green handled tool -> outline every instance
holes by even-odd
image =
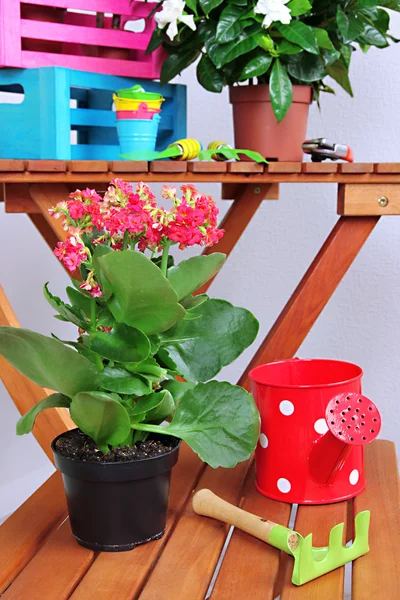
[[[214,518],[230,524],[287,553],[294,557],[294,565],[292,577],[292,583],[296,585],[302,585],[352,561],[365,554],[369,551],[368,536],[370,517],[370,511],[364,511],[357,514],[355,518],[355,538],[351,547],[343,546],[342,539],[344,522],[334,526],[330,532],[328,547],[312,547],[312,533],[304,538],[298,533],[288,528],[247,512],[223,500],[207,489],[202,489],[193,496],[193,509],[197,514]]]

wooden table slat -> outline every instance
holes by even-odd
[[[63,485],[60,473],[55,473],[18,509],[0,526],[0,595],[10,584],[35,555],[47,538],[66,516],[67,510]]]
[[[111,161],[109,164],[109,168],[111,172],[118,173],[139,173],[148,172],[148,161],[126,161],[122,160],[120,161]]]
[[[235,529],[222,564],[212,595],[212,600],[235,599],[272,600],[279,591],[274,591],[280,563],[280,551],[250,535]],[[242,507],[244,510],[281,524],[287,526],[289,520],[291,505],[277,502],[265,497],[258,492],[255,486],[255,470],[253,465],[247,479]]]
[[[67,163],[68,171],[76,173],[103,173],[108,172],[108,165],[107,161],[99,160],[72,160]]]
[[[189,172],[200,173],[225,173],[227,170],[227,163],[223,162],[216,162],[194,161],[187,163],[187,169]]]
[[[101,600],[130,600],[138,594],[150,572],[155,566],[158,558],[167,542],[175,523],[178,519],[185,503],[205,466],[186,444],[182,444],[179,460],[172,472],[171,488],[166,532],[160,540],[139,546],[132,551],[115,554],[111,553],[101,553],[96,560],[91,568],[82,580],[72,596],[72,600],[99,600],[99,590],[101,590]]]
[[[11,159],[0,159],[0,172],[23,172],[25,169],[25,161],[23,160]]]
[[[338,163],[334,162],[307,162],[302,164],[302,172],[307,173],[313,174],[318,173],[334,174],[338,172]]]
[[[300,173],[302,170],[302,162],[270,162],[265,170],[271,173]]]
[[[375,171],[376,173],[389,174],[387,173],[396,174],[400,174],[400,163],[377,163],[375,166]]]
[[[58,160],[28,160],[26,163],[26,170],[32,172],[65,172],[67,167],[66,166],[66,161]]]
[[[339,173],[354,173],[356,174],[361,173],[372,173],[374,170],[374,163],[339,163]]]
[[[195,514],[189,502],[158,562],[157,567],[152,573],[140,596],[140,600],[157,600],[160,596],[160,590],[168,591],[166,598],[180,600],[203,600],[210,582],[228,531],[226,525],[215,520],[202,517]],[[240,501],[242,485],[245,479],[249,463],[240,463],[233,469],[212,469],[208,467],[202,477],[196,489],[208,488],[228,501],[236,504]]]
[[[370,600],[374,599],[395,600],[400,597],[399,577],[400,561],[400,513],[399,508],[400,490],[398,468],[395,447],[392,442],[379,440],[365,447],[365,461],[367,484],[365,491],[354,500],[354,510],[355,514],[363,510],[371,510],[371,519],[369,535],[370,552],[353,563],[352,594],[353,600]]]
[[[149,163],[149,171],[155,173],[165,173],[166,175],[169,173],[186,173],[187,169],[187,161],[154,161]]]
[[[254,173],[264,173],[265,164],[259,164],[254,162],[242,161],[237,162],[231,162],[227,163],[227,168],[228,172],[233,173],[249,174]]]
[[[345,533],[347,522],[347,502],[326,505],[300,506],[295,520],[294,529],[304,536],[313,533],[313,546],[327,546],[329,541],[329,534],[332,527],[344,521],[345,525]],[[344,567],[339,568],[302,586],[294,586],[291,581],[293,569],[293,558],[289,557],[281,596],[281,600],[334,600],[343,598],[344,578]]]

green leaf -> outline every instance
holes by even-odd
[[[312,6],[308,0],[291,0],[291,1],[287,3],[287,8],[289,8],[292,17],[302,15],[310,11],[312,7]]]
[[[314,33],[319,47],[328,50],[334,51],[335,49],[329,37],[328,32],[324,29],[318,28],[314,28]]]
[[[158,421],[161,422],[174,413],[175,409],[175,405],[174,398],[168,390],[163,390],[157,393],[162,397],[161,402],[154,408],[147,413],[145,418],[146,422]]]
[[[185,3],[189,9],[191,9],[197,16],[197,0],[185,0]]]
[[[223,10],[219,18],[219,19],[216,31],[216,42],[223,44],[234,40],[240,34],[243,29],[243,25],[240,20],[240,18],[245,12],[244,8],[228,4]]]
[[[221,93],[224,86],[224,81],[222,73],[219,72],[209,57],[205,55],[203,55],[197,66],[197,70],[196,72],[198,81],[206,90],[215,93]]]
[[[221,268],[226,259],[226,254],[216,252],[211,254],[196,256],[180,262],[177,266],[170,268],[167,273],[168,279],[170,283],[176,292],[179,300],[181,300],[195,291],[210,279],[216,275]]]
[[[261,50],[247,62],[242,72],[240,77],[240,81],[263,75],[267,72],[273,60],[271,56]]]
[[[254,340],[258,331],[258,323],[254,316],[246,309],[235,307],[225,300],[210,299],[199,307],[195,308],[190,312],[201,314],[201,318],[191,321],[181,321],[160,336],[162,342],[185,379],[195,381],[207,381],[213,377],[225,366],[229,364],[239,356]]]
[[[57,407],[64,407],[69,408],[71,401],[71,399],[64,395],[59,393],[55,393],[46,397],[35,405],[24,415],[17,421],[16,430],[17,435],[28,434],[33,429],[37,415],[45,409]]]
[[[205,14],[205,15],[209,15],[209,14],[212,10],[220,5],[224,0],[199,0],[199,3]]]
[[[293,77],[305,83],[311,83],[322,79],[325,75],[325,68],[319,56],[304,53],[291,57],[291,59],[287,65],[287,72]]]
[[[163,400],[167,391],[163,390],[159,392],[154,392],[150,394],[145,395],[138,399],[130,411],[131,420],[136,421],[135,417],[145,414],[156,408]]]
[[[337,25],[343,39],[343,42],[346,43],[352,41],[358,37],[363,31],[364,27],[363,23],[356,13],[350,14],[352,13],[346,14],[338,5],[336,15],[336,19]]]
[[[78,307],[88,317],[90,317],[91,312],[92,298],[89,297],[83,294],[74,288],[68,286],[66,289],[67,295],[72,305]]]
[[[326,67],[327,74],[331,77],[351,96],[353,96],[353,92],[351,86],[348,74],[348,70],[346,66],[342,60],[337,60],[332,64]]]
[[[183,51],[172,54],[165,60],[162,66],[160,77],[161,84],[164,85],[170,81],[196,60],[200,54],[200,49],[189,47]]]
[[[106,367],[102,373],[100,381],[101,387],[109,391],[124,394],[139,396],[148,394],[151,389],[148,383],[144,383],[146,382],[138,376],[134,376],[123,368],[112,367]]]
[[[196,296],[189,296],[181,300],[181,303],[187,311],[191,311],[194,308],[201,305],[202,304],[207,300],[208,300],[208,296],[205,294],[200,294]]]
[[[292,20],[290,25],[286,25],[278,23],[275,24],[278,31],[282,34],[284,38],[291,42],[300,46],[305,50],[316,55],[320,53],[316,37],[313,29],[305,24],[301,21]]]
[[[160,269],[156,266],[142,253],[129,250],[114,252],[102,257],[98,260],[103,278],[106,279],[114,295],[108,300],[108,307],[117,321],[138,328],[146,334],[154,334],[168,329],[185,315],[185,310],[178,302],[177,295],[169,281],[165,278]]]
[[[112,291],[107,281],[103,278],[101,270],[98,262],[100,258],[109,254],[113,254],[114,250],[108,246],[102,245],[96,246],[93,254],[92,265],[96,275],[96,279],[100,285],[102,292],[102,300],[107,301],[112,293]]]
[[[243,389],[225,382],[213,381],[205,384],[199,384],[184,394],[176,408],[174,416],[169,426],[165,427],[164,432],[183,439],[198,454],[200,458],[214,468],[220,467],[231,468],[241,461],[248,459],[255,447],[258,439],[260,427],[260,418],[252,396]]]
[[[43,288],[43,293],[45,298],[55,311],[56,310],[66,321],[70,322],[83,329],[87,329],[87,324],[85,320],[85,315],[79,307],[66,304],[58,297],[51,294],[51,293],[48,289],[48,283],[46,283]]]
[[[40,386],[54,390],[71,397],[80,391],[97,389],[100,373],[89,360],[71,348],[56,340],[28,330],[10,327],[0,327],[0,354],[24,375]]]
[[[296,44],[294,44],[285,39],[283,39],[279,44],[277,48],[279,55],[290,55],[297,54],[301,52],[303,52],[303,48],[302,48]]]
[[[124,406],[110,395],[102,392],[81,392],[73,397],[70,408],[71,417],[78,427],[95,441],[101,451],[106,454],[109,450],[108,445],[116,446],[125,442],[130,434],[131,430],[130,422],[128,413]]]
[[[278,123],[284,118],[292,102],[292,85],[285,68],[278,59],[275,59],[270,76],[269,87],[272,107]]]
[[[90,349],[104,357],[117,362],[139,362],[144,360],[150,355],[150,342],[146,335],[141,331],[135,328],[122,323],[117,323],[110,332],[103,332],[97,331],[91,336]]]
[[[223,64],[227,63],[255,49],[258,45],[257,41],[256,36],[260,29],[259,25],[256,22],[254,25],[246,29],[239,34],[236,39],[231,42],[232,45],[226,55]]]
[[[274,42],[271,37],[270,35],[264,33],[260,33],[256,36],[257,44],[257,45],[267,52],[273,52],[275,48]]]
[[[176,380],[168,380],[162,383],[162,388],[168,390],[172,395],[176,406],[181,402],[180,401],[186,392],[190,389],[194,388],[197,384],[190,382],[184,382]]]
[[[165,38],[165,34],[163,30],[157,27],[153,30],[153,32],[145,52],[147,54],[149,54],[155,50],[160,46],[161,46]]]

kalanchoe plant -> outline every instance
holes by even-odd
[[[148,45],[148,53],[162,44],[169,55],[162,66],[161,82],[165,84],[200,57],[197,67],[197,78],[203,87],[212,92],[221,92],[224,86],[248,81],[269,84],[272,104],[278,122],[284,117],[292,101],[292,84],[312,85],[315,99],[319,98],[320,91],[334,92],[324,81],[327,76],[331,77],[351,95],[353,94],[349,77],[349,69],[352,53],[358,48],[365,52],[372,46],[383,48],[398,40],[389,33],[390,16],[386,9],[400,11],[400,0],[185,0],[161,0],[161,10],[154,15],[158,24]]]
[[[57,313],[56,318],[78,326],[78,341],[62,341],[54,336],[50,338],[28,330],[9,327],[0,327],[0,353],[33,382],[56,391],[40,402],[18,421],[17,434],[29,433],[40,411],[53,407],[68,407],[72,419],[81,430],[95,441],[103,454],[113,447],[131,445],[152,433],[165,433],[185,440],[202,459],[214,467],[231,467],[248,457],[255,447],[259,431],[259,416],[252,397],[243,389],[226,382],[210,381],[220,370],[238,357],[256,338],[259,323],[250,312],[222,300],[208,298],[206,294],[194,295],[195,291],[218,272],[226,257],[219,253],[190,258],[175,265],[168,249],[177,243],[182,250],[195,244],[210,246],[221,238],[223,231],[217,228],[217,209],[211,197],[200,195],[193,186],[182,186],[183,197],[178,200],[175,188],[163,188],[163,196],[174,205],[170,211],[158,206],[148,186],[139,183],[135,191],[125,182],[115,178],[102,198],[95,190],[76,191],[50,211],[54,217],[63,219],[68,232],[66,241],[58,243],[55,253],[71,273],[79,269],[83,282],[72,279],[72,285],[66,288],[69,304],[53,295],[45,284],[44,296]]]

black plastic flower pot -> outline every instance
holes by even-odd
[[[162,537],[165,530],[169,494],[171,470],[178,460],[180,441],[173,438],[175,446],[172,450],[159,456],[127,462],[115,462],[111,463],[89,462],[63,456],[56,449],[56,441],[65,434],[62,434],[53,440],[52,445],[56,467],[62,474],[65,489],[72,532],[79,544],[94,550],[113,552],[132,550],[137,545]],[[170,436],[158,436],[162,438],[171,440]]]

